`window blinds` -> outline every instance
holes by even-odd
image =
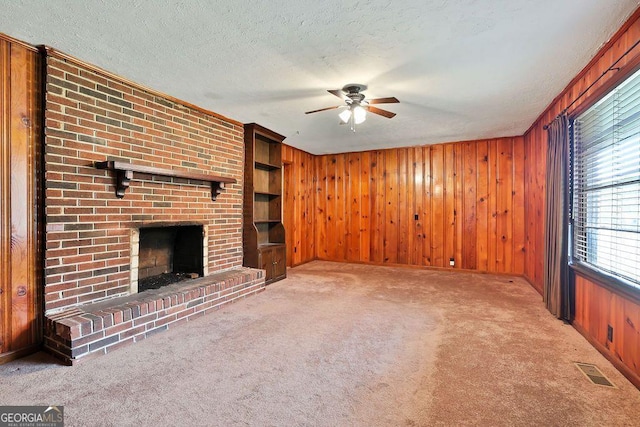
[[[573,123],[573,204],[572,208],[573,232],[573,261],[582,263],[623,279],[631,285],[640,289],[640,70],[626,80],[600,101],[576,118]]]

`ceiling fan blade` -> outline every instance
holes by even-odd
[[[304,113],[307,114],[314,113],[329,110],[336,109],[342,107],[340,106],[331,106],[333,107],[328,107],[320,109],[309,111]]]
[[[338,89],[334,90],[326,90],[330,93],[337,97],[342,98],[340,99],[345,99],[345,96],[342,90]]]
[[[374,104],[393,103],[398,103],[400,102],[397,98],[393,97],[387,97],[385,98],[380,98],[367,100],[365,101],[369,104]]]
[[[369,106],[365,108],[372,113],[380,115],[389,118],[393,118],[397,114],[392,112],[378,108],[370,106]]]

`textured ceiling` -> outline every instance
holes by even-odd
[[[638,0],[406,0],[316,1],[166,0],[162,1],[100,0],[4,0],[0,17],[0,32],[34,44],[45,44],[129,79],[242,122],[256,122],[286,136],[288,144],[318,154],[426,144],[522,134],[549,103],[587,63],[638,6]],[[347,126],[340,126],[336,110],[307,115],[303,112],[338,104],[342,101],[325,91],[340,88],[347,83],[368,84],[367,98],[396,96],[402,103],[379,106],[398,114],[392,119],[371,115],[353,134]]]

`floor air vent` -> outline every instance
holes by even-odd
[[[611,387],[615,388],[614,384],[593,364],[579,363],[574,363],[582,373],[594,384],[607,387]]]

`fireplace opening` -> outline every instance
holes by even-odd
[[[156,289],[174,283],[203,276],[203,227],[199,225],[183,225],[179,226],[171,226],[139,228],[138,267],[138,293],[150,289]]]

